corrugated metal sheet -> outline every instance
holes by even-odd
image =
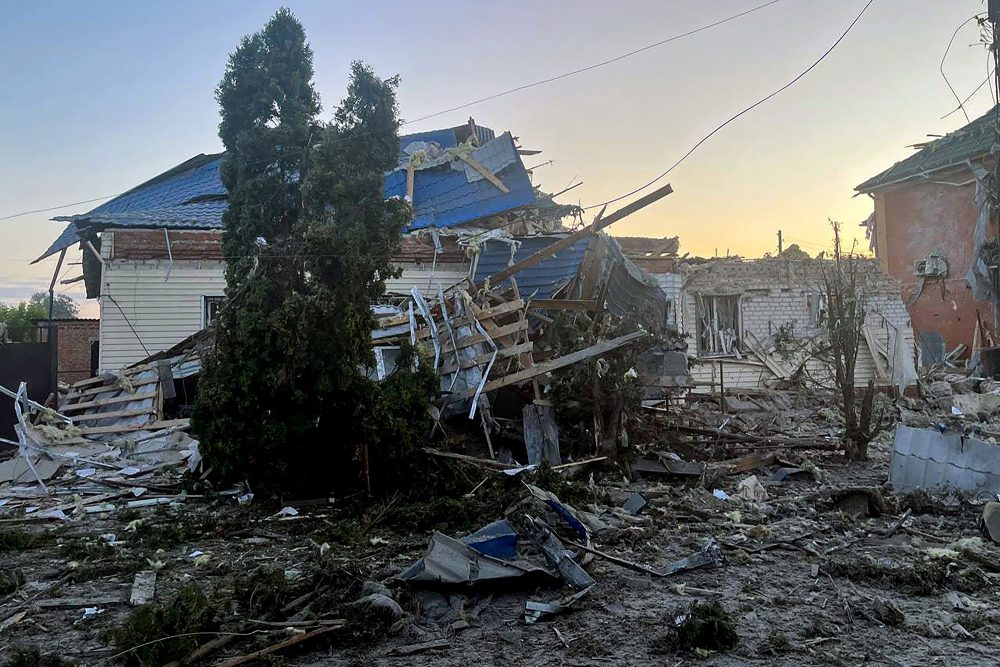
[[[650,330],[657,330],[665,325],[666,297],[660,288],[655,278],[641,269],[625,256],[617,241],[612,237],[602,234],[594,239],[607,245],[604,264],[601,270],[600,283],[607,282],[608,286],[606,303],[609,311],[615,315],[635,317]]]
[[[949,431],[942,433],[934,429],[911,428],[901,424],[896,427],[893,451],[890,462],[889,481],[898,490],[941,488],[950,488],[969,492],[986,491],[993,493],[1000,491],[1000,446]]]
[[[532,297],[542,299],[551,298],[554,293],[576,275],[585,252],[588,242],[586,238],[565,249],[520,272],[513,277],[516,281],[522,298]],[[506,268],[511,262],[511,245],[494,239],[484,243],[476,265],[475,280],[480,282]],[[520,244],[512,259],[514,263],[521,261],[566,236],[567,235],[547,235],[545,236],[524,237],[517,239]],[[502,283],[506,286],[512,284],[509,280]]]
[[[416,171],[414,179],[413,202],[414,217],[409,229],[432,227],[441,228],[460,224],[529,204],[536,200],[536,195],[528,174],[516,151],[511,134],[505,133],[475,151],[473,155],[481,153],[488,159],[497,159],[498,154],[505,154],[514,161],[495,174],[510,191],[505,194],[489,181],[481,178],[470,181],[464,170],[455,170],[450,163]],[[386,176],[385,185],[386,196],[404,197],[406,191],[406,169],[398,169]]]
[[[109,227],[130,227],[184,229],[214,229],[222,227],[222,216],[227,207],[226,192],[219,175],[222,155],[197,156],[85,214],[54,218],[71,224],[36,262],[80,241],[80,229],[88,225],[97,230]],[[487,139],[474,155],[481,152],[485,160],[508,165],[495,174],[510,191],[505,193],[478,175],[470,182],[464,167],[455,170],[450,164],[417,171],[414,180],[414,218],[409,229],[458,225],[536,202],[535,191],[509,132],[494,138],[492,129],[476,128],[480,139]],[[455,146],[455,129],[401,136],[401,147],[418,140],[437,142],[446,148]],[[406,195],[406,169],[397,169],[386,175],[385,197]]]

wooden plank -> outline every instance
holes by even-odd
[[[509,188],[494,174],[476,159],[468,155],[458,153],[459,158],[474,169],[502,192],[506,194],[510,192]]]
[[[112,418],[118,418],[131,417],[145,415],[153,415],[157,412],[155,407],[151,406],[149,408],[103,413],[88,413],[80,415],[71,416],[70,419],[76,424],[88,421],[93,421]]]
[[[128,394],[116,397],[68,405],[63,408],[63,412],[75,412],[91,408],[150,399],[156,399],[156,391],[139,394]]]
[[[601,342],[591,346],[536,365],[530,368],[487,382],[483,390],[485,392],[491,391],[536,377],[577,363],[591,357],[606,353],[648,335],[645,331],[637,331],[617,338]],[[448,396],[443,399],[445,404],[472,397],[476,392],[476,388],[471,388]]]
[[[496,306],[483,309],[476,308],[477,320],[493,318],[523,309],[525,305],[523,301],[519,299],[515,299]]]
[[[497,353],[497,360],[532,352],[533,348],[533,343],[529,341],[510,348],[500,349]],[[477,357],[462,361],[461,369],[466,369],[481,365],[489,362],[493,355],[493,351],[475,356]],[[452,363],[438,369],[439,375],[446,375],[456,371],[456,364]]]
[[[103,383],[107,381],[103,373],[101,376],[97,376],[92,378],[88,378],[77,382],[71,385],[71,389],[87,386],[90,386],[96,383]],[[130,376],[152,368],[152,364],[143,364],[143,365],[125,369],[121,373],[127,376]]]
[[[155,570],[146,570],[135,573],[129,601],[129,604],[133,606],[144,604],[152,600],[155,596],[155,592],[157,573]]]
[[[413,202],[414,185],[415,177],[415,167],[411,159],[407,166],[406,177],[406,201],[412,204]]]
[[[178,419],[166,421],[153,422],[142,425],[132,425],[97,427],[88,427],[79,429],[80,433],[84,435],[95,434],[122,433],[145,430],[151,431],[156,431],[182,425],[188,424],[190,420],[184,419]]]
[[[522,330],[526,330],[528,325],[526,319],[512,324],[501,327],[496,329],[497,336],[495,336],[491,333],[489,338],[492,338],[508,336]],[[481,335],[476,334],[474,335],[462,338],[457,341],[457,349],[463,349],[472,345],[486,342],[487,339]],[[443,352],[449,352],[455,349],[449,343],[441,348]]]
[[[493,341],[503,348],[508,349],[518,345],[520,336],[517,335],[517,331],[527,331],[527,320],[523,317],[523,313],[518,309],[519,319],[517,324],[522,325],[514,334],[506,334],[501,331],[502,327],[498,326],[492,319],[488,318],[482,317],[482,311],[474,304],[470,303],[469,306],[480,325],[489,335]],[[518,361],[522,368],[526,368],[532,365],[530,352],[520,355]],[[504,372],[509,371],[510,367],[508,364]],[[515,294],[517,292],[515,283]],[[516,300],[520,303],[520,298]]]
[[[310,640],[316,637],[324,635],[343,627],[343,623],[340,624],[328,626],[299,635],[293,635],[292,637],[252,653],[240,656],[230,659],[218,666],[220,667],[234,667],[255,661],[259,658],[269,655]]]
[[[43,609],[79,608],[86,607],[104,607],[123,603],[120,597],[112,596],[94,596],[92,597],[60,598],[45,600],[38,600],[33,603],[36,606]]]
[[[593,234],[672,193],[672,187],[668,184],[658,189],[615,212],[606,218],[595,219],[591,225],[575,232],[505,269],[485,279],[490,285],[497,285],[520,271],[535,265],[560,251],[573,245],[581,239]]]
[[[383,329],[403,325],[409,325],[409,317],[407,312],[399,315],[382,318],[378,320],[376,325],[377,329]]]
[[[749,350],[779,379],[786,380],[791,378],[793,371],[779,363],[768,355],[763,346],[752,332],[748,330],[744,332],[744,343]]]
[[[529,302],[529,308],[534,309],[564,310],[581,311],[592,311],[596,310],[597,304],[596,300],[553,299],[552,299],[534,299]]]
[[[109,393],[117,391],[125,391],[117,387],[112,385],[108,385],[77,392],[70,391],[64,398],[63,401],[68,401],[81,398],[88,396],[97,395],[103,393]],[[145,380],[132,382],[133,388],[136,388],[159,382],[158,377]]]

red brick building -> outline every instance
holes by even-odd
[[[99,338],[100,323],[98,319],[74,318],[52,320],[57,329],[58,381],[70,384],[92,376],[93,353]],[[45,324],[47,320],[40,320],[38,324]]]
[[[987,281],[985,264],[978,265],[979,280],[968,278],[980,258],[976,240],[977,223],[987,239],[998,233],[993,223],[980,222],[980,207],[977,203],[977,175],[980,179],[993,167],[989,156],[994,140],[994,110],[963,128],[920,147],[918,152],[856,187],[856,191],[872,196],[875,211],[869,223],[874,251],[882,266],[901,283],[902,291],[925,364],[939,358],[943,350],[951,351],[961,343],[972,349],[977,325],[977,312],[985,330],[994,331],[995,314],[992,299],[983,286]]]

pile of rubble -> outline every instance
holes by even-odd
[[[993,603],[1000,551],[978,527],[990,499],[949,491],[902,494],[888,483],[893,434],[884,430],[872,444],[870,462],[848,462],[837,450],[842,426],[829,398],[773,389],[647,403],[643,428],[632,430],[636,458],[624,469],[599,456],[570,463],[527,465],[432,449],[427,459],[465,483],[465,495],[421,501],[392,499],[368,508],[351,499],[298,501],[272,509],[238,491],[209,497],[185,492],[196,447],[191,443],[147,449],[138,440],[162,429],[76,434],[64,419],[92,408],[65,409],[88,402],[78,395],[87,386],[134,396],[159,392],[149,370],[133,369],[125,380],[111,378],[73,389],[56,410],[27,405],[28,433],[50,432],[45,454],[31,461],[41,475],[52,452],[62,469],[41,481],[4,484],[0,627],[12,644],[62,656],[73,664],[249,664],[281,655],[292,664],[347,664],[362,657],[374,664],[463,664],[490,661],[537,664],[552,660],[581,665],[714,655],[713,664],[927,664],[927,655],[973,664],[988,662],[997,649]],[[900,400],[900,409],[941,415],[941,398]],[[493,323],[478,304],[467,311],[482,328],[510,326],[502,313]],[[97,407],[121,412],[145,409],[122,402]],[[78,441],[53,444],[52,427]],[[168,420],[155,409],[139,427]]]
[[[80,512],[107,512],[117,508],[111,501],[123,502],[130,509],[175,501],[175,488],[183,473],[196,471],[200,462],[198,443],[185,432],[190,427],[188,418],[165,418],[175,395],[175,380],[198,370],[187,359],[174,364],[163,362],[142,365],[120,372],[79,381],[60,394],[55,408],[27,399],[24,382],[16,392],[0,387],[13,398],[18,421],[15,430],[18,437],[16,455],[0,464],[0,501],[7,510],[20,509],[31,518],[65,520],[67,510],[73,508]]]

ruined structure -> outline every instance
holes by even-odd
[[[867,222],[870,246],[883,268],[900,282],[918,340],[922,366],[935,363],[960,344],[972,350],[994,324],[995,310],[989,266],[995,264],[989,251],[981,251],[987,235],[988,203],[983,179],[992,168],[989,154],[994,143],[994,109],[971,123],[942,138],[919,145],[918,152],[857,186],[856,191],[871,196],[875,210]]]

